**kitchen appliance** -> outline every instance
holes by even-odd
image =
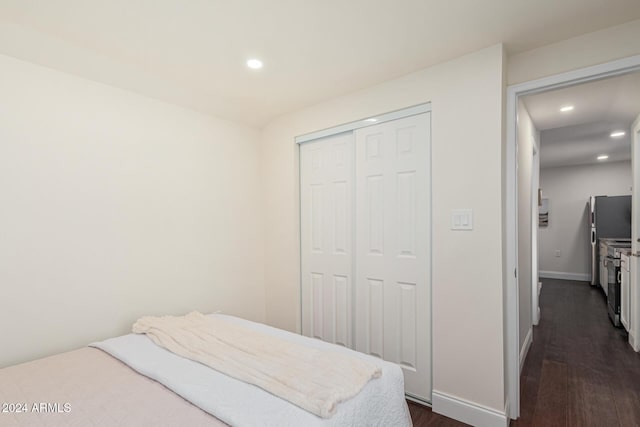
[[[599,249],[598,253],[599,265],[598,269],[599,275],[599,283],[604,293],[608,296],[609,288],[609,283],[612,282],[610,275],[611,274],[608,270],[608,266],[607,262],[610,251],[610,247],[629,248],[631,247],[631,239],[624,239],[600,238],[598,247]],[[614,252],[617,258],[619,258],[618,252]]]
[[[606,263],[608,250],[607,243],[604,239],[600,239],[598,247],[599,247],[598,254],[598,269],[597,269],[599,276],[597,283],[599,284],[606,295],[608,295],[608,273]]]
[[[602,261],[600,255],[599,241],[603,238],[630,239],[631,235],[631,196],[590,196],[588,205],[590,238],[591,244],[591,285],[595,286],[600,284],[605,290],[605,294],[608,290],[606,284],[601,284],[601,268]]]
[[[621,255],[623,251],[630,250],[631,246],[631,242],[622,242],[609,239],[604,239],[600,242],[604,244],[607,250],[604,260],[604,267],[606,268],[607,294],[608,315],[615,327],[622,327],[620,319],[621,307]]]
[[[630,263],[631,249],[626,249],[621,252],[620,268],[621,272],[620,277],[620,284],[621,288],[620,299],[620,320],[624,328],[629,332],[630,326]]]

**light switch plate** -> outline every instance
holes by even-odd
[[[473,216],[472,209],[453,209],[451,212],[451,230],[473,230]]]

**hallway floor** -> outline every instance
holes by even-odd
[[[607,316],[605,294],[599,289],[584,282],[544,279],[540,300],[541,318],[539,325],[534,328],[534,339],[521,374],[521,417],[510,426],[524,427],[529,426],[640,426],[640,354],[633,351],[627,340],[627,335],[624,330],[613,327]]]

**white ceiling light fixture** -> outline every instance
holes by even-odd
[[[596,159],[600,161],[608,159],[610,157],[607,155],[599,155]]]
[[[366,122],[372,122],[370,123],[376,122],[379,120],[375,118],[370,118],[363,120]]]
[[[262,61],[258,59],[253,58],[248,60],[247,61],[246,63],[249,68],[254,69],[260,69],[263,67],[263,63]]]
[[[610,137],[614,138],[618,138],[624,136],[626,133],[623,131],[615,131],[610,134]]]
[[[574,106],[572,105],[568,105],[563,107],[560,109],[560,112],[566,113],[574,110]]]

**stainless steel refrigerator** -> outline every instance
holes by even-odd
[[[589,212],[591,251],[591,285],[600,285],[599,273],[600,263],[599,247],[598,243],[600,238],[608,238],[631,239],[631,196],[591,196],[589,199]]]

